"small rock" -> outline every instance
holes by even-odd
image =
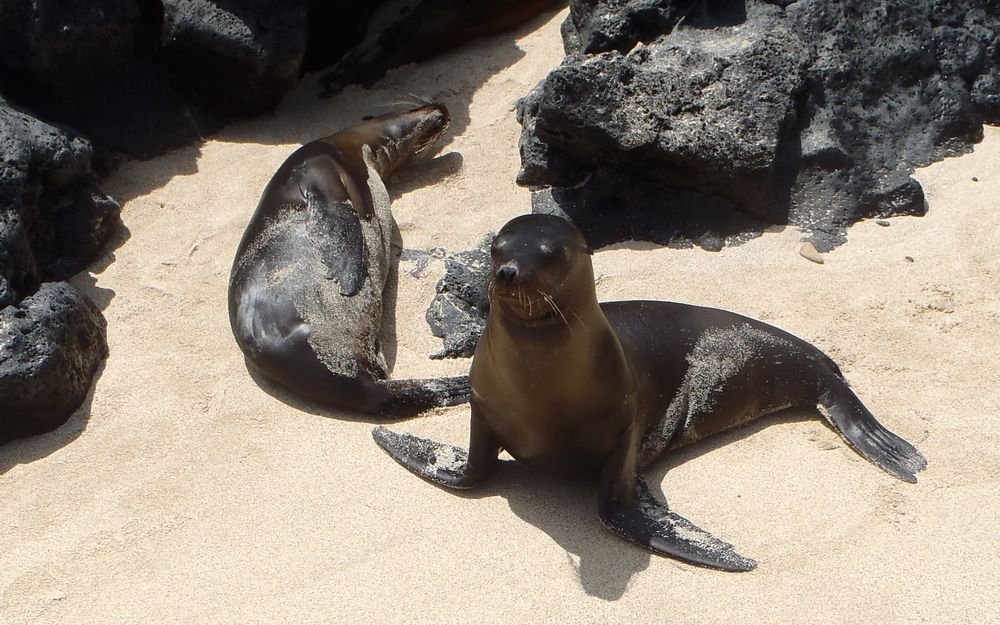
[[[878,219],[874,222],[878,225],[884,227],[888,227],[892,224],[887,220]]]
[[[907,262],[912,263],[914,262],[914,258],[910,256],[905,256],[904,259]]]
[[[974,182],[978,182],[979,181],[978,177],[973,176],[971,180]]]
[[[49,282],[43,284],[36,293],[15,306],[8,306],[0,310],[0,443],[53,430],[64,423],[84,400],[96,371],[108,352],[105,330],[106,322],[97,307],[75,288],[66,282]]]
[[[444,257],[446,275],[437,283],[437,292],[425,316],[433,335],[443,339],[442,351],[431,355],[433,359],[465,357],[472,356],[485,325],[489,304],[486,291],[490,266],[489,250],[494,234],[489,232],[475,248]]]
[[[800,248],[799,252],[801,256],[817,264],[823,264],[824,260],[821,254],[817,250],[811,241],[805,241]]]

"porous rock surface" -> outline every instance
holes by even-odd
[[[94,304],[67,282],[43,283],[36,293],[17,304],[0,309],[0,442],[50,431],[61,425],[84,400],[93,377],[107,353],[104,318]]]
[[[981,138],[983,122],[1000,122],[1000,4],[992,0],[809,0],[765,2],[760,0],[575,0],[562,32],[568,57],[518,105],[522,130],[520,183],[534,187],[533,210],[572,217],[594,246],[634,237],[674,245],[699,244],[711,250],[753,235],[768,224],[795,224],[809,231],[816,248],[823,252],[844,241],[846,226],[865,217],[924,213],[922,188],[910,175],[912,169],[964,151]]]
[[[87,267],[105,246],[119,224],[119,205],[101,191],[93,170],[91,145],[86,139],[33,118],[0,98],[0,237],[0,441],[47,431],[66,420],[84,399],[92,376],[107,352],[103,318],[99,310],[67,282],[60,282]]]
[[[489,303],[486,290],[491,266],[490,247],[494,234],[490,233],[480,241],[477,247],[446,256],[444,260],[446,273],[436,286],[436,293],[426,313],[426,320],[431,329],[433,335],[443,339],[442,351],[432,355],[434,359],[472,356],[485,325],[485,321],[489,308]]]
[[[98,0],[83,2],[72,0],[35,0],[31,2],[0,2],[0,70],[51,91],[63,91],[77,84],[95,80],[122,70],[135,49],[142,12],[137,0]]]
[[[246,1],[224,0],[163,0],[162,50],[167,63],[182,82],[198,94],[224,109],[246,114],[257,114],[272,107],[297,80],[306,50],[308,30],[308,6],[301,0]]]
[[[84,138],[41,121],[0,99],[0,179],[0,307],[15,303],[34,292],[41,281],[63,280],[84,269],[106,244],[119,224],[119,205],[100,189],[93,167],[91,144]]]

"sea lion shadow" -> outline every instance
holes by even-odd
[[[576,480],[548,475],[513,461],[501,461],[494,476],[480,488],[459,492],[459,496],[467,498],[503,497],[515,515],[549,535],[566,552],[567,566],[574,570],[584,591],[589,595],[614,602],[622,597],[633,575],[648,568],[652,554],[630,545],[603,528],[597,513],[598,484],[594,481]]]
[[[394,172],[390,179],[385,183],[390,196],[390,200],[394,202],[407,193],[439,183],[460,172],[464,164],[464,158],[461,153],[453,151],[438,155],[432,158],[417,158],[407,165]]]
[[[542,473],[511,460],[501,462],[493,478],[481,487],[470,491],[461,491],[458,495],[467,498],[504,497],[514,514],[547,534],[567,552],[568,565],[577,572],[582,587],[587,594],[608,601],[615,601],[623,596],[632,577],[647,568],[655,555],[639,547],[629,544],[603,527],[597,515],[597,481],[570,480]],[[669,470],[721,447],[751,436],[773,425],[815,420],[808,410],[797,408],[768,415],[741,427],[718,434],[693,444],[669,451],[666,456],[652,464],[644,473],[654,493],[661,502],[682,501],[684,494],[679,491],[666,498],[660,485]],[[668,559],[662,560],[680,569],[701,571],[708,575],[731,575]],[[690,519],[697,525],[699,519]]]
[[[818,411],[799,406],[787,408],[758,418],[741,426],[715,434],[695,443],[668,450],[662,458],[653,462],[647,470],[647,474],[652,484],[659,484],[668,470],[727,445],[750,437],[774,425],[816,421],[820,420]],[[835,431],[824,421],[822,422]]]
[[[97,382],[102,376],[106,366],[106,360],[102,360],[93,378],[82,403],[63,424],[52,431],[25,438],[14,439],[0,445],[0,477],[15,466],[21,464],[27,464],[46,457],[68,445],[79,437],[85,430],[89,421]]]

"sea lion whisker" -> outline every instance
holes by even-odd
[[[409,98],[410,96],[416,103],[427,106],[434,106],[435,103],[429,99],[418,95],[408,91]]]
[[[377,105],[381,108],[385,108],[405,106],[413,106],[414,102],[403,99],[399,100],[394,100],[382,102]]]
[[[555,312],[559,315],[570,332],[573,336],[573,330],[567,319],[558,305],[552,296],[547,294],[540,290],[536,289],[553,310]]]

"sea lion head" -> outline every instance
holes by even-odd
[[[414,156],[428,149],[444,134],[450,124],[451,119],[448,110],[441,104],[421,100],[422,105],[404,112],[393,113],[367,119],[352,131],[361,136],[360,142],[370,146],[380,172],[385,176]]]
[[[498,311],[506,322],[531,327],[558,326],[570,327],[569,314],[579,315],[597,305],[590,249],[582,235],[570,221],[553,215],[530,214],[518,217],[508,222],[495,237],[491,246],[492,268],[489,286],[490,309]]]

